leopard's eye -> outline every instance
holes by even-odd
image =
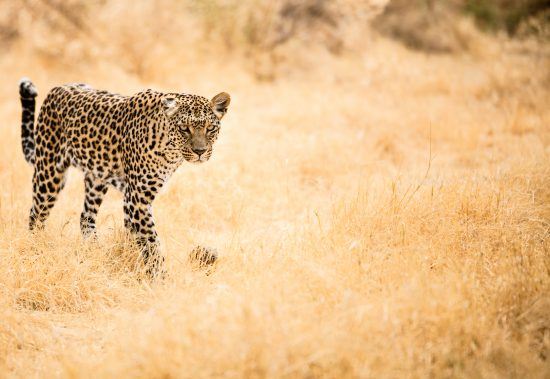
[[[182,132],[186,134],[189,134],[190,133],[190,129],[186,126],[182,126],[180,127]]]

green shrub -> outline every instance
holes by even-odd
[[[473,16],[480,27],[486,30],[496,31],[502,29],[506,30],[511,35],[513,35],[522,21],[546,9],[550,8],[550,0],[466,0],[463,8],[466,13]]]

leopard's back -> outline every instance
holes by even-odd
[[[113,174],[120,170],[122,164],[120,146],[123,137],[125,120],[127,116],[127,104],[129,97],[93,89],[83,84],[70,84],[53,88],[48,94],[41,108],[34,133],[38,155],[48,155],[48,150],[55,149],[60,153],[55,157],[61,165],[72,165],[80,168],[85,171],[91,171],[101,176]]]

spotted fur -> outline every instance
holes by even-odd
[[[19,90],[22,107],[22,122],[21,135],[22,147],[25,158],[28,163],[34,164],[34,142],[33,133],[34,123],[35,103],[35,99],[37,95],[37,90],[31,81],[24,77],[20,82]]]
[[[22,146],[25,159],[34,166],[33,185],[33,195],[29,226],[31,230],[42,227],[64,184],[66,169],[72,165],[84,171],[85,193],[84,207],[80,219],[81,232],[86,237],[95,233],[97,213],[108,188],[112,186],[124,194],[124,225],[135,236],[150,274],[158,273],[164,260],[159,251],[159,242],[152,215],[151,206],[159,190],[183,161],[198,163],[205,162],[211,157],[213,144],[217,138],[221,119],[226,112],[230,101],[229,94],[222,92],[210,100],[200,96],[175,93],[162,93],[149,90],[130,96],[124,96],[94,89],[84,84],[71,84],[53,88],[46,97],[42,105],[35,126],[34,119],[36,88],[30,80],[22,79],[19,86],[22,108]]]

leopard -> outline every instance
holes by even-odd
[[[68,168],[73,166],[84,173],[84,205],[80,217],[80,229],[83,237],[97,236],[96,220],[99,209],[109,188],[120,191],[123,196],[124,226],[136,243],[149,276],[153,278],[164,272],[164,256],[160,251],[160,242],[153,217],[152,205],[159,192],[179,166],[184,162],[199,164],[211,159],[213,146],[219,135],[221,120],[227,112],[231,99],[227,92],[220,92],[211,99],[198,95],[176,92],[161,92],[149,89],[130,95],[123,95],[93,88],[83,83],[66,84],[54,87],[48,92],[41,106],[35,123],[37,88],[29,78],[22,78],[19,83],[19,94],[22,107],[21,130],[21,144],[25,160],[34,168],[32,179],[32,200],[28,226],[31,231],[42,230],[60,192],[64,188]]]

